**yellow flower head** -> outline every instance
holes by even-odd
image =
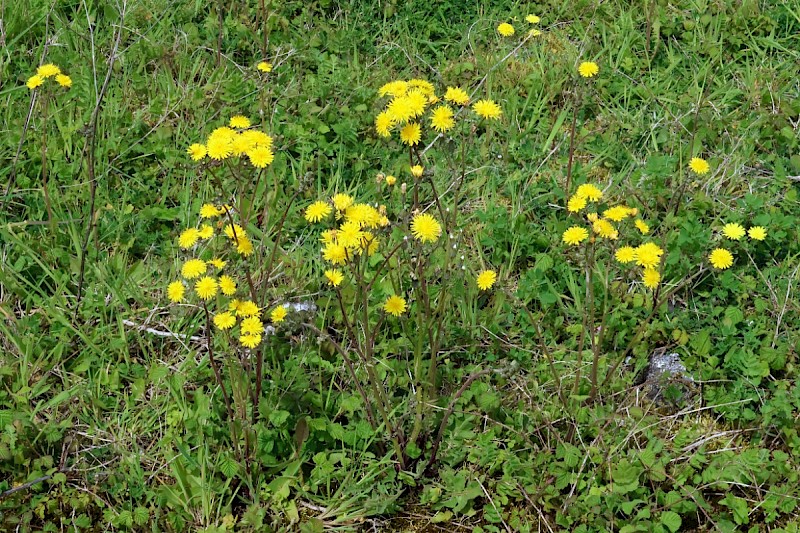
[[[496,281],[497,277],[496,273],[492,270],[484,270],[477,276],[476,281],[477,285],[480,290],[488,290],[493,286]]]
[[[542,31],[538,29],[534,28],[529,31],[528,34],[531,37],[537,37],[541,35],[542,33]]]
[[[379,96],[383,97],[387,95],[395,97],[400,97],[405,95],[409,88],[411,84],[403,80],[394,80],[396,81],[389,82],[380,87],[378,91]]]
[[[476,102],[473,106],[473,111],[482,117],[488,119],[498,119],[502,116],[502,111],[499,105],[492,100],[484,99]]]
[[[440,224],[433,216],[424,213],[415,216],[412,221],[411,226],[411,231],[414,237],[423,242],[432,242],[438,239],[443,231]]]
[[[416,178],[421,178],[424,172],[424,168],[420,165],[415,165],[410,167],[410,171],[412,175]]]
[[[341,284],[344,278],[343,274],[337,269],[329,269],[331,270],[326,270],[324,274],[328,281],[332,286],[337,287]]]
[[[391,175],[388,175],[385,180],[387,185],[389,186],[393,186],[396,182],[397,178],[395,176]]]
[[[598,201],[602,199],[603,195],[602,191],[595,185],[586,183],[579,186],[575,194],[575,196],[581,197],[594,202]]]
[[[204,300],[208,300],[212,298],[217,294],[218,288],[218,283],[214,278],[206,276],[200,279],[195,285],[195,291],[199,297]]]
[[[577,245],[588,238],[588,232],[585,228],[578,226],[573,226],[563,232],[562,237],[562,241],[568,245]]]
[[[167,296],[171,302],[177,303],[183,300],[185,293],[185,288],[184,284],[180,281],[174,281],[168,285],[167,292]]]
[[[330,205],[326,202],[321,201],[317,201],[308,206],[305,211],[305,219],[310,223],[315,223],[320,221],[327,217],[331,213],[332,209]]]
[[[748,236],[752,239],[762,241],[766,238],[767,232],[765,227],[759,226],[754,226],[748,229]]]
[[[734,240],[739,240],[746,234],[744,227],[736,223],[729,223],[724,226],[722,230],[722,234],[729,239]]]
[[[606,239],[616,240],[618,237],[618,231],[608,220],[600,219],[592,223],[594,224],[592,226],[594,232],[602,238],[608,238]]]
[[[615,206],[608,209],[603,212],[603,217],[615,222],[619,222],[623,220],[628,217],[630,213],[628,208],[624,206]]]
[[[260,310],[256,304],[252,300],[248,300],[243,302],[239,302],[235,309],[236,315],[241,317],[260,316]]]
[[[27,79],[26,85],[30,90],[34,90],[40,86],[45,82],[44,78],[38,75],[34,75]]]
[[[181,273],[184,278],[189,279],[193,279],[205,273],[207,269],[207,265],[203,260],[197,259],[190,259],[182,266]]]
[[[274,155],[270,148],[263,146],[256,146],[247,152],[247,155],[252,165],[257,168],[263,168],[272,163],[274,159]]]
[[[278,306],[271,312],[270,317],[271,321],[275,324],[279,323],[283,321],[287,315],[287,309],[283,306]]]
[[[260,72],[268,73],[272,71],[273,67],[269,62],[264,61],[257,63],[257,70],[262,71]]]
[[[203,224],[198,231],[198,237],[205,240],[213,237],[214,233],[213,227],[207,224]]]
[[[247,348],[252,349],[256,348],[260,343],[262,339],[262,335],[240,335],[239,340],[242,345]]]
[[[640,219],[635,220],[635,225],[642,235],[646,235],[649,233],[650,229],[649,225],[642,220]]]
[[[657,269],[651,268],[647,268],[643,270],[642,280],[644,285],[648,288],[653,289],[657,288],[661,280],[660,274]]]
[[[187,152],[190,156],[193,161],[197,161],[201,160],[206,156],[207,152],[206,148],[203,144],[195,143],[188,147]]]
[[[352,196],[342,193],[338,193],[332,197],[332,201],[337,211],[344,211],[353,204],[354,200]]]
[[[573,195],[568,201],[567,208],[569,212],[578,212],[585,208],[587,204],[586,198],[577,195]]]
[[[394,125],[394,121],[392,117],[388,111],[383,111],[377,115],[375,119],[375,129],[379,136],[384,137],[389,137],[391,134],[391,129]]]
[[[699,175],[703,175],[709,172],[710,167],[707,161],[701,158],[695,157],[690,160],[689,165],[690,169],[694,172]]]
[[[453,128],[455,123],[453,110],[447,105],[440,105],[432,111],[430,119],[432,128],[442,133],[446,132]]]
[[[37,69],[36,75],[37,75],[43,78],[48,78],[60,74],[61,72],[60,68],[55,65],[50,63],[39,66]]]
[[[446,92],[444,96],[445,100],[458,105],[462,106],[466,105],[469,101],[469,96],[463,89],[456,87],[447,87]]]
[[[261,335],[264,331],[264,325],[258,317],[254,316],[250,316],[242,320],[240,327],[241,333],[247,335]]]
[[[391,295],[385,302],[383,308],[386,312],[393,315],[393,316],[398,317],[405,312],[406,308],[406,301],[401,297],[395,295]]]
[[[56,82],[62,87],[66,88],[70,88],[72,85],[72,80],[70,76],[62,74],[59,74],[55,76],[55,78]]]
[[[709,256],[709,260],[713,267],[721,270],[729,268],[733,263],[733,255],[727,250],[722,248],[718,248],[713,250]]]
[[[273,142],[272,137],[262,131],[250,129],[242,132],[238,135],[245,139],[250,148],[249,149],[260,147],[271,149]]]
[[[209,218],[213,218],[219,216],[223,211],[217,208],[214,204],[207,203],[202,205],[199,213],[201,218],[205,219]]]
[[[402,142],[410,146],[416,145],[420,142],[421,138],[421,126],[417,123],[409,122],[401,129],[400,134],[400,138]]]
[[[323,248],[323,259],[334,264],[344,264],[348,258],[347,249],[343,245],[336,243],[331,243]]]
[[[246,236],[245,230],[238,224],[228,224],[224,227],[223,231],[228,238],[235,240]]]
[[[235,294],[237,289],[236,283],[230,276],[226,275],[219,276],[219,287],[222,293],[227,296],[231,296]]]
[[[498,34],[499,32],[501,36],[506,37],[512,36],[515,32],[514,28],[511,24],[507,23],[501,23],[497,28]]]
[[[540,17],[537,16],[532,14],[530,14],[526,16],[525,20],[529,23],[533,24],[537,24],[541,21]]]
[[[179,246],[183,249],[187,249],[193,247],[200,237],[198,229],[192,228],[188,228],[181,233],[178,240]]]
[[[235,325],[236,319],[232,312],[223,312],[215,315],[213,320],[216,327],[222,330],[227,330],[231,328]]]
[[[579,66],[578,70],[580,75],[585,78],[589,78],[593,77],[598,74],[599,68],[597,64],[593,62],[582,62]]]
[[[229,125],[232,128],[242,129],[246,129],[250,127],[251,121],[246,117],[242,115],[236,115],[230,118]]]
[[[636,258],[636,253],[635,249],[629,246],[625,246],[618,249],[615,254],[615,259],[619,262],[625,264],[634,261]]]
[[[222,160],[231,156],[233,152],[233,145],[232,138],[221,136],[216,137],[210,137],[206,144],[207,155],[214,160]]]
[[[645,268],[655,268],[660,264],[661,258],[664,252],[659,246],[651,242],[641,244],[635,249],[636,253],[636,264]]]
[[[586,213],[586,217],[588,221],[593,223],[599,220],[599,216],[597,212]]]
[[[236,244],[237,248],[237,252],[243,256],[248,257],[253,253],[254,249],[253,244],[247,236],[241,236]]]
[[[208,264],[213,266],[218,269],[221,269],[225,267],[226,263],[225,261],[219,258],[215,258],[207,262]]]

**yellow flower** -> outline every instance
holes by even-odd
[[[208,218],[212,218],[216,217],[221,214],[222,211],[212,204],[208,203],[202,206],[199,213],[201,218],[207,219]]]
[[[324,274],[328,281],[332,286],[337,287],[341,284],[344,278],[343,274],[337,269],[333,269],[329,270],[326,270]]]
[[[238,239],[237,246],[237,252],[242,255],[246,257],[250,256],[253,252],[254,248],[252,243],[247,236],[242,236]]]
[[[388,175],[385,180],[387,185],[389,186],[393,186],[396,182],[396,177],[392,175]]]
[[[337,237],[338,243],[343,246],[349,249],[356,248],[359,246],[362,236],[361,226],[356,222],[351,220],[341,225]]]
[[[448,131],[454,127],[454,111],[447,105],[440,105],[431,112],[431,127],[437,131],[443,133]]]
[[[567,206],[569,212],[578,212],[585,208],[587,204],[586,198],[574,195],[569,199]]]
[[[26,85],[29,89],[33,90],[41,86],[44,82],[44,78],[38,75],[34,75],[27,79]]]
[[[722,248],[718,248],[713,250],[709,256],[709,260],[713,267],[721,270],[729,268],[733,263],[733,255],[727,250]]]
[[[236,321],[235,317],[232,313],[228,312],[223,312],[215,315],[213,320],[216,327],[222,330],[226,330],[231,328],[235,325]]]
[[[206,145],[207,155],[215,160],[222,160],[230,157],[233,151],[232,138],[219,136],[217,137],[209,137]]]
[[[414,217],[411,224],[411,231],[415,238],[423,242],[432,242],[440,237],[442,230],[441,226],[437,220],[432,216],[428,214],[419,214]]]
[[[244,229],[238,224],[227,224],[224,228],[224,232],[227,237],[231,239],[237,239],[242,237],[246,237]]]
[[[60,74],[61,72],[60,68],[55,65],[50,63],[39,66],[37,69],[36,75],[37,75],[43,78],[48,78]]]
[[[240,115],[236,115],[230,118],[229,125],[230,127],[240,129],[246,129],[250,127],[251,121],[247,117]]]
[[[530,37],[537,37],[541,35],[542,34],[541,30],[534,28],[535,29],[531,29],[528,33]]]
[[[642,235],[646,235],[648,234],[650,230],[649,225],[642,220],[638,218],[635,222],[635,225]]]
[[[636,253],[635,249],[629,246],[625,246],[618,249],[615,254],[615,259],[619,262],[625,264],[634,261],[636,258]]]
[[[231,277],[226,275],[219,276],[219,287],[222,293],[227,296],[231,296],[236,293],[237,287],[235,281]]]
[[[409,88],[414,88],[420,90],[423,94],[428,95],[432,95],[434,92],[434,87],[431,83],[426,80],[422,79],[410,79],[408,83]]]
[[[590,212],[592,213],[587,213],[586,216],[587,220],[593,223],[599,220],[599,215],[595,212]]]
[[[476,281],[477,285],[480,290],[488,290],[493,286],[496,281],[497,277],[496,273],[492,270],[484,270],[477,276]]]
[[[388,95],[395,97],[399,97],[405,95],[409,88],[409,83],[403,80],[394,80],[396,81],[389,82],[380,87],[378,92],[381,97]]]
[[[540,17],[537,16],[532,14],[530,14],[526,16],[525,20],[529,23],[533,24],[537,24],[541,21]]]
[[[354,201],[352,197],[346,194],[338,193],[332,197],[332,201],[337,211],[343,211],[352,205]]]
[[[511,24],[507,23],[501,23],[497,28],[498,33],[504,37],[512,36],[515,32],[514,28]]]
[[[253,316],[260,317],[260,311],[257,305],[252,301],[248,300],[243,302],[239,302],[238,306],[235,309],[237,316],[246,317]]]
[[[197,259],[190,259],[182,266],[181,273],[184,278],[188,279],[192,279],[197,277],[205,273],[207,269],[207,265],[203,260]]]
[[[445,100],[450,102],[461,106],[466,105],[469,101],[469,96],[463,89],[455,87],[448,87],[444,96]]]
[[[647,268],[643,271],[642,280],[644,285],[648,288],[652,289],[656,289],[661,280],[660,273],[656,269],[652,268]]]
[[[323,248],[323,259],[334,264],[344,264],[347,259],[347,250],[343,245],[336,243],[332,243]]]
[[[690,160],[689,165],[690,169],[699,175],[703,175],[709,172],[710,167],[707,161],[701,158],[695,157]]]
[[[635,249],[636,253],[636,261],[637,265],[647,268],[654,268],[659,265],[663,251],[659,246],[654,243],[650,242],[642,244]]]
[[[207,224],[203,224],[198,232],[198,237],[205,240],[210,238],[214,236],[214,231],[212,227]]]
[[[415,165],[410,167],[410,171],[413,176],[417,178],[421,177],[423,175],[424,171],[423,167],[420,165]]]
[[[177,303],[183,300],[185,292],[185,287],[181,281],[176,281],[169,284],[167,290],[167,296],[171,302]]]
[[[390,115],[387,111],[383,111],[376,116],[375,120],[375,124],[376,132],[382,137],[389,137],[391,134],[391,129],[394,125],[394,121]]]
[[[499,105],[492,100],[484,99],[476,102],[473,106],[474,112],[484,118],[489,119],[498,119],[502,116],[502,111]]]
[[[192,228],[188,228],[181,233],[178,240],[179,246],[183,249],[187,249],[193,247],[200,237],[198,229]]]
[[[232,141],[232,154],[235,156],[240,156],[254,149],[255,147],[249,138],[242,133],[237,133]]]
[[[271,321],[275,324],[279,323],[283,321],[287,315],[287,309],[283,306],[278,306],[271,312],[270,317]]]
[[[722,234],[729,239],[734,240],[739,240],[746,234],[744,227],[738,224],[734,223],[729,223],[724,226],[722,230]]]
[[[618,232],[611,223],[607,220],[603,219],[599,219],[593,223],[592,227],[594,232],[603,238],[614,240],[618,238]]]
[[[317,201],[308,206],[305,212],[305,219],[310,223],[315,223],[320,221],[328,216],[332,210],[331,206],[327,202]]]
[[[226,263],[225,261],[219,258],[215,258],[213,259],[208,261],[208,263],[218,269],[221,269],[225,267]]]
[[[615,206],[608,209],[603,212],[603,217],[616,222],[619,222],[625,219],[630,214],[628,208],[624,206]]]
[[[568,229],[562,234],[562,238],[563,242],[569,245],[578,245],[583,241],[588,238],[588,232],[586,229],[579,226],[573,226]]]
[[[401,141],[410,146],[418,144],[421,139],[421,126],[417,123],[408,123],[401,129],[400,133],[400,137]]]
[[[273,68],[271,64],[268,62],[262,61],[257,64],[257,69],[262,72],[267,73],[271,72]]]
[[[575,194],[575,196],[581,197],[586,199],[589,201],[599,201],[603,196],[602,192],[596,185],[586,183],[579,186]]]
[[[55,78],[56,82],[62,87],[66,88],[70,88],[72,85],[72,80],[70,76],[62,74],[58,74]]]
[[[197,161],[202,160],[206,156],[207,152],[206,148],[203,144],[195,143],[188,147],[187,152],[190,156],[192,160]]]
[[[765,228],[761,226],[754,226],[748,229],[748,236],[752,239],[762,241],[765,239],[767,233]]]
[[[264,148],[271,149],[273,142],[273,138],[262,131],[250,129],[243,132],[239,135],[244,138],[251,148],[263,147]]]
[[[589,78],[593,77],[598,74],[599,68],[597,64],[593,62],[582,62],[579,66],[578,70],[580,75],[585,78]]]
[[[415,89],[408,92],[406,96],[407,104],[412,117],[417,117],[423,114],[428,102],[428,100],[424,93],[418,89]]]
[[[272,163],[274,159],[274,154],[269,148],[262,146],[257,146],[249,151],[248,150],[247,155],[252,165],[257,168],[263,168]]]
[[[383,308],[387,313],[391,314],[396,317],[398,317],[405,312],[406,308],[406,301],[401,297],[395,295],[391,295],[385,302]]]
[[[254,316],[246,317],[241,323],[240,328],[241,333],[247,335],[259,335],[263,333],[264,329],[264,325],[258,317]]]
[[[256,348],[260,343],[262,339],[262,335],[240,335],[239,340],[242,345],[247,348],[252,349]]]
[[[195,291],[199,297],[205,300],[209,300],[217,294],[218,284],[214,278],[206,276],[200,279],[195,286]]]

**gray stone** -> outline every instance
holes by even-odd
[[[659,405],[676,407],[687,404],[698,392],[698,388],[693,378],[688,372],[678,353],[667,353],[667,349],[657,349],[651,355],[643,387],[647,397]]]

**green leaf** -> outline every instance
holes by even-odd
[[[681,526],[682,522],[681,517],[676,512],[670,511],[666,511],[661,514],[660,520],[662,525],[666,527],[673,533],[679,530]]]

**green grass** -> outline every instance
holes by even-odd
[[[259,2],[129,2],[92,144],[89,129],[120,25],[120,5],[106,2],[32,2],[2,7],[0,194],[10,185],[0,220],[0,529],[43,531],[405,530],[553,531],[799,531],[800,391],[798,380],[798,200],[800,100],[796,80],[800,10],[792,1],[593,2],[266,1],[267,22]],[[204,319],[195,307],[170,305],[164,291],[188,255],[177,247],[177,233],[195,223],[202,203],[229,201],[184,150],[239,113],[275,137],[276,158],[253,195],[258,253],[274,247],[276,225],[293,192],[267,301],[315,301],[319,311],[306,319],[333,336],[344,330],[340,308],[323,282],[317,230],[304,223],[302,210],[313,201],[343,191],[362,201],[379,202],[378,172],[409,180],[407,152],[375,135],[373,120],[383,104],[376,91],[389,80],[416,78],[477,89],[476,98],[494,98],[503,108],[503,120],[451,141],[441,138],[425,156],[441,193],[453,184],[463,143],[465,183],[461,191],[458,269],[434,269],[437,282],[491,267],[500,274],[496,289],[473,298],[466,286],[452,296],[440,356],[439,401],[429,404],[420,461],[400,471],[382,429],[374,432],[342,359],[330,341],[292,321],[268,353],[250,466],[237,458],[231,425],[202,340]],[[584,256],[560,243],[562,231],[575,223],[562,207],[577,183],[600,183],[612,200],[637,206],[666,253],[661,294],[686,281],[646,323],[654,296],[599,248],[593,288],[611,287],[596,305],[607,329],[598,362],[602,373],[630,354],[590,402],[588,341]],[[651,352],[660,346],[678,352],[701,387],[697,402],[676,413],[647,401],[633,384]],[[382,379],[392,389],[396,419],[410,426],[413,334],[388,324],[376,350]],[[74,79],[70,91],[55,91],[45,125],[39,100],[24,131],[32,96],[24,83],[42,61],[57,63]],[[718,230],[728,221],[768,228],[766,242],[721,243]],[[734,250],[736,264],[723,272],[710,269],[706,257],[720,243]],[[503,60],[525,36],[527,13],[540,14],[543,33]],[[438,425],[451,406],[435,468],[424,469]],[[43,137],[54,219],[50,225],[41,185]],[[578,79],[576,65],[589,59],[601,65],[596,79]],[[382,296],[413,282],[388,276],[375,289]],[[701,177],[687,170],[693,156],[708,158],[712,172]],[[493,370],[470,384],[452,405],[448,403],[472,371]],[[275,66],[264,85],[253,67],[264,58]],[[565,191],[573,120],[576,126],[570,191]],[[584,377],[562,406],[557,380],[570,390],[578,371]],[[79,304],[78,283],[88,222],[92,218]],[[502,40],[494,28],[510,20],[519,33]],[[234,389],[237,379],[229,358],[225,383]],[[392,213],[404,211],[397,196],[387,204]],[[90,214],[91,181],[96,185],[96,210]]]

